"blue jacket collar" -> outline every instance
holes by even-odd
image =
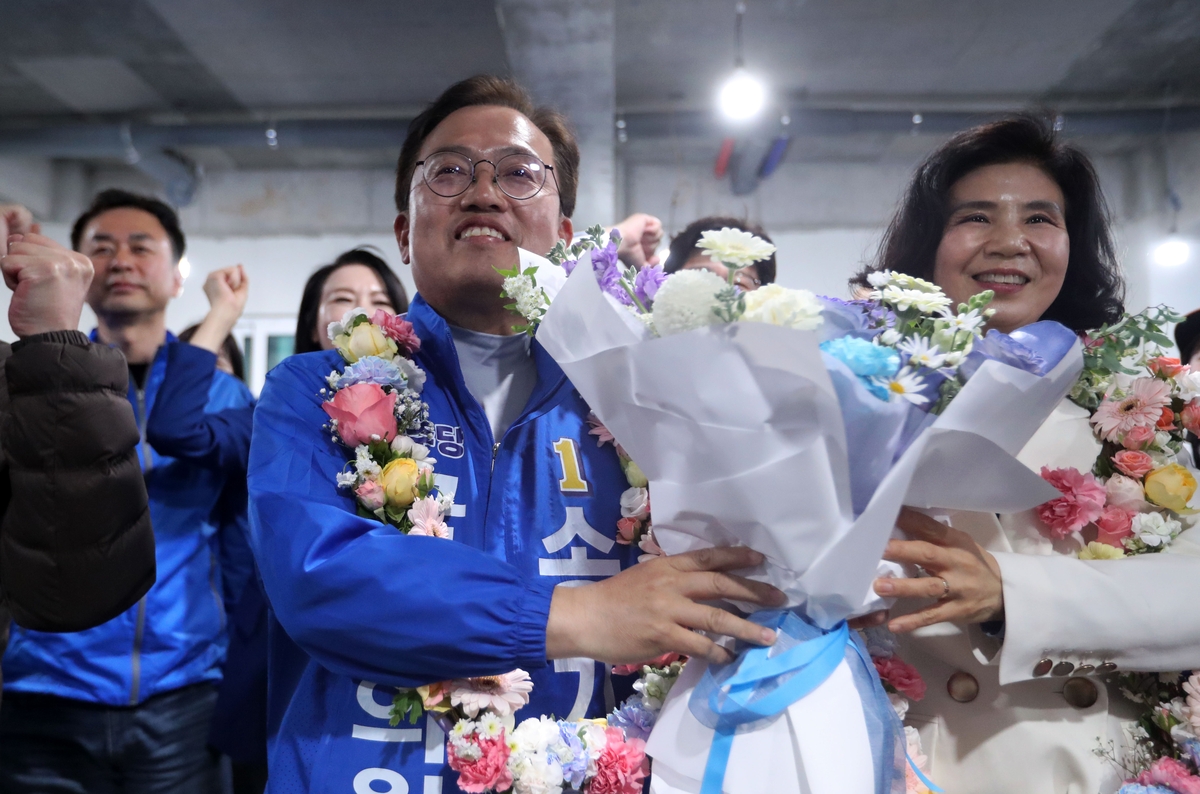
[[[473,422],[482,427],[490,426],[482,408],[467,389],[462,374],[457,352],[449,325],[418,293],[413,299],[406,317],[412,323],[422,345],[418,355],[423,366],[450,391],[458,404],[464,406]],[[568,396],[572,388],[563,371],[538,342],[534,339],[531,346],[531,352],[537,371],[537,382],[522,415],[513,423],[514,427],[543,415]]]

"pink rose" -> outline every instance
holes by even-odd
[[[355,493],[358,498],[359,503],[366,509],[372,512],[382,507],[385,502],[385,494],[384,490],[377,481],[371,480],[366,480],[355,489]]]
[[[1179,761],[1169,757],[1163,757],[1156,760],[1149,769],[1140,774],[1133,782],[1146,786],[1165,786],[1177,794],[1200,794],[1200,777],[1192,776],[1187,767]]]
[[[337,431],[345,445],[353,447],[370,442],[374,435],[389,443],[397,434],[397,421],[394,414],[394,407],[397,397],[395,392],[387,393],[377,383],[359,383],[337,391],[333,399],[322,404],[323,410],[337,422]]]
[[[481,794],[485,792],[506,790],[512,786],[513,779],[507,765],[510,752],[503,731],[500,736],[493,738],[480,737],[477,733],[468,739],[478,746],[481,753],[480,758],[474,761],[464,761],[456,755],[453,741],[447,744],[449,766],[460,774],[458,786],[461,790],[475,794]]]
[[[1139,480],[1155,468],[1155,462],[1146,452],[1126,449],[1114,454],[1112,459],[1113,463],[1119,471],[1135,480]]]
[[[1173,378],[1188,371],[1189,367],[1180,363],[1180,359],[1171,357],[1160,356],[1152,359],[1147,362],[1147,367],[1151,373],[1157,376],[1165,378]]]
[[[385,336],[396,342],[399,352],[404,355],[410,355],[418,351],[421,343],[411,323],[405,319],[392,314],[382,309],[377,309],[371,320],[373,324],[379,327]]]
[[[1144,449],[1154,442],[1156,435],[1153,429],[1143,426],[1139,426],[1131,429],[1125,433],[1121,440],[1122,445],[1129,450],[1137,450]]]
[[[618,520],[617,525],[618,535],[616,539],[617,543],[624,545],[629,545],[633,542],[641,523],[641,519],[630,517],[626,517]]]
[[[597,761],[597,770],[589,788],[589,794],[641,794],[645,775],[645,742],[639,739],[626,739],[622,730],[618,728],[608,727],[605,732],[607,742]]]
[[[1200,435],[1200,397],[1188,403],[1183,409],[1181,413],[1181,421],[1185,429],[1196,435]]]
[[[1098,531],[1097,542],[1123,549],[1122,539],[1133,534],[1131,525],[1135,513],[1113,505],[1109,505],[1105,508],[1101,517],[1095,520]]]
[[[915,701],[921,700],[926,695],[926,685],[916,668],[896,657],[873,657],[872,660],[882,681],[890,686],[898,692]]]
[[[1100,484],[1091,473],[1084,474],[1073,468],[1050,469],[1043,466],[1041,476],[1064,495],[1060,498],[1048,501],[1037,508],[1039,517],[1053,535],[1060,538],[1067,536],[1099,518],[1102,514],[1106,498],[1105,486]]]
[[[1109,478],[1105,486],[1107,503],[1136,513],[1145,505],[1144,490],[1139,481],[1117,474]]]

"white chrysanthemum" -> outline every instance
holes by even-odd
[[[522,275],[506,277],[503,282],[503,290],[507,297],[514,301],[518,313],[528,321],[536,320],[544,303],[542,291],[536,287],[532,276]]]
[[[891,273],[888,271],[876,271],[867,275],[867,282],[873,287],[879,289],[887,285],[891,280]]]
[[[878,339],[879,344],[893,347],[899,343],[902,339],[901,333],[893,329],[884,330],[879,336]]]
[[[729,266],[739,268],[748,266],[771,257],[776,252],[776,246],[748,232],[726,226],[718,231],[710,230],[703,232],[695,247],[707,251],[712,258]]]
[[[740,319],[744,321],[760,322],[803,330],[814,330],[822,324],[821,304],[813,293],[805,290],[789,289],[776,284],[769,284],[759,289],[746,293],[744,297],[745,309]]]
[[[477,732],[481,736],[487,738],[496,738],[500,736],[504,729],[504,723],[499,716],[491,712],[486,712],[479,718]]]
[[[652,310],[654,328],[661,337],[686,331],[716,323],[718,319],[714,311],[718,307],[717,296],[728,285],[709,270],[681,270],[667,277],[657,292]]]
[[[914,308],[925,314],[932,314],[949,306],[951,302],[949,298],[940,292],[927,292],[920,290],[889,286],[883,289],[881,297],[883,301],[893,306],[900,311],[906,311],[910,308]]]
[[[563,775],[561,766],[556,758],[542,752],[538,752],[522,756],[516,764],[510,763],[509,768],[513,775],[513,794],[560,794],[563,790]]]
[[[941,291],[937,285],[929,281],[917,277],[893,271],[889,273],[891,283],[897,286],[905,289],[916,290],[931,293],[940,293]]]

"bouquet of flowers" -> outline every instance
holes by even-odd
[[[322,407],[330,419],[328,427],[333,439],[354,450],[355,457],[337,478],[337,487],[353,491],[359,514],[392,525],[404,533],[450,538],[451,532],[444,519],[451,505],[436,494],[433,459],[422,441],[432,437],[427,405],[419,397],[426,376],[409,357],[419,349],[420,342],[408,321],[379,309],[371,318],[361,309],[353,309],[328,328],[329,337],[347,365],[329,374]]]
[[[1163,306],[1128,316],[1087,336],[1083,373],[1069,397],[1091,413],[1090,424],[1101,448],[1090,473],[1071,468],[1043,469],[1041,475],[1063,495],[1037,508],[1046,533],[1055,539],[1075,539],[1081,546],[1079,556],[1084,559],[1116,559],[1131,555],[1162,552],[1183,529],[1194,512],[1188,505],[1198,488],[1195,476],[1175,459],[1184,445],[1184,432],[1200,430],[1200,374],[1165,354],[1161,346],[1171,344],[1162,333],[1162,324],[1181,319]]]
[[[877,607],[870,588],[900,505],[1008,512],[1029,509],[1058,493],[1013,458],[1073,383],[1081,361],[1076,336],[1057,324],[1042,324],[1020,335],[982,334],[988,294],[956,307],[932,284],[895,273],[877,275],[870,300],[844,303],[773,285],[747,294],[709,272],[624,269],[617,259],[615,243],[596,235],[591,250],[559,251],[569,276],[557,295],[539,294],[541,273],[524,267],[505,273],[505,294],[643,475],[654,503],[653,542],[670,554],[713,545],[749,544],[768,559],[752,576],[771,582],[790,596],[791,610],[757,613],[751,618],[779,632],[773,649],[743,649],[737,661],[716,671],[694,661],[685,668],[658,717],[648,748],[655,760],[654,791],[888,791],[894,781],[903,786],[905,740],[865,647],[846,630],[844,618]],[[722,229],[700,243],[732,271],[770,254],[770,246],[751,235]],[[971,488],[956,487],[966,469],[974,472]]]

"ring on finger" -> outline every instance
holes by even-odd
[[[946,600],[950,596],[951,590],[950,586],[948,582],[945,578],[940,578],[943,588],[943,594],[937,599],[940,601]]]

